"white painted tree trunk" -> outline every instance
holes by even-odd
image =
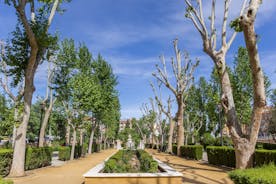
[[[49,119],[49,118],[51,114],[52,108],[47,108],[49,109],[46,109],[42,123],[40,130],[39,139],[39,147],[43,147],[45,142],[45,134]]]
[[[71,128],[69,124],[66,126],[66,143],[65,141],[66,146],[69,146],[70,144],[70,134]]]
[[[94,136],[94,129],[92,128],[89,140],[88,153],[89,154],[93,153],[92,152],[92,148]]]
[[[76,143],[76,135],[77,137],[76,132],[76,128],[73,128],[73,139],[71,149],[70,160],[73,160],[74,158],[75,149]]]

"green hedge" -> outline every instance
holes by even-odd
[[[186,158],[194,159],[196,160],[200,160],[202,159],[203,151],[203,146],[199,145],[188,145],[186,146],[182,146],[180,147],[181,155],[182,156]]]
[[[272,165],[265,166],[258,168],[249,169],[243,170],[239,170],[231,171],[229,174],[230,178],[234,181],[235,184],[275,184],[276,182],[276,166],[271,164]]]
[[[234,148],[232,148],[224,146],[207,146],[206,149],[208,158],[208,162],[211,164],[216,165],[222,165],[230,167],[235,167],[235,153]]]
[[[158,171],[158,165],[157,161],[154,160],[152,156],[147,153],[146,151],[142,150],[138,150],[137,154],[138,158],[140,161],[140,163],[141,171],[150,173],[154,173]]]
[[[257,166],[261,166],[265,164],[273,163],[276,164],[276,150],[256,150],[254,156],[254,165]]]
[[[13,184],[13,181],[11,180],[2,179],[0,176],[0,184]]]
[[[52,155],[52,150],[50,147],[34,148],[28,147],[26,150],[25,165],[25,169],[28,170],[34,169],[51,165]]]
[[[4,176],[8,175],[10,170],[13,156],[13,151],[9,149],[0,149],[0,176]],[[0,183],[1,184],[1,181]]]
[[[173,145],[172,148],[172,150],[173,154],[177,155],[177,145]]]
[[[100,144],[93,143],[92,146],[92,151],[95,152],[99,152],[100,150]]]
[[[67,147],[63,146],[65,147],[60,147],[58,148],[59,154],[59,160],[65,161],[70,159],[70,147]]]
[[[264,143],[263,144],[263,149],[272,150],[276,150],[276,144]]]

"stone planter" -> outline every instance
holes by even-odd
[[[103,170],[104,166],[104,162],[96,166],[83,175],[85,179],[85,184],[182,184],[182,174],[176,171],[167,165],[158,160],[154,159],[158,162],[158,167],[161,172],[155,173],[102,173],[101,171]],[[110,158],[106,159],[107,160]]]

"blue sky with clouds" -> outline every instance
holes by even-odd
[[[184,17],[185,9],[183,0],[115,0],[73,0],[72,2],[63,6],[67,11],[62,15],[56,15],[51,28],[51,32],[58,31],[61,39],[68,38],[72,38],[78,42],[85,42],[95,57],[100,53],[112,65],[114,72],[118,77],[119,84],[118,89],[120,96],[122,118],[138,117],[141,115],[140,108],[142,103],[147,102],[152,93],[149,82],[155,80],[151,75],[155,70],[155,66],[159,61],[159,57],[162,53],[168,58],[174,55],[173,51],[172,42],[173,38],[178,38],[180,48],[189,52],[192,58],[198,57],[201,61],[196,73],[196,78],[203,76],[208,77],[213,66],[212,62],[202,51],[202,44],[199,35],[189,20]],[[276,1],[272,0],[264,0],[257,17],[256,28],[257,32],[261,37],[259,48],[262,66],[272,82],[272,87],[276,88],[276,52],[276,39],[275,35],[276,29]],[[14,29],[16,21],[14,10],[0,3],[0,39],[7,39],[10,32]],[[34,98],[38,95],[43,96],[46,84],[46,65],[44,64],[39,67],[36,76],[36,90]],[[237,49],[240,45],[244,45],[243,37],[240,33],[236,39],[229,52],[227,58],[227,64],[232,65],[233,58]],[[238,16],[241,5],[241,0],[232,0],[230,11],[230,20]],[[217,1],[217,20],[218,32],[220,29],[223,5],[223,1]],[[210,1],[204,1],[204,6],[205,16],[208,17],[210,12]],[[164,91],[164,96],[168,95],[169,91]]]

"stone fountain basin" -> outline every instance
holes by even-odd
[[[155,159],[158,163],[159,170],[163,172],[153,173],[102,173],[101,171],[103,170],[105,161],[100,164],[99,164],[93,168],[83,175],[85,179],[85,184],[182,184],[182,177],[183,175],[159,160]],[[105,160],[106,162],[110,157]]]

